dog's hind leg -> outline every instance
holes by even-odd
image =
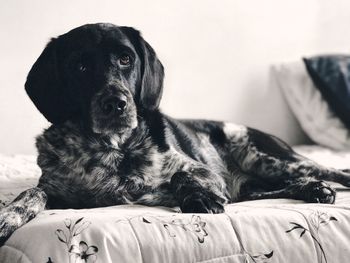
[[[241,128],[240,135],[236,132],[230,137],[228,137],[228,151],[230,154],[226,162],[232,161],[244,172],[279,186],[287,186],[290,180],[305,177],[310,177],[319,180],[332,181],[340,183],[346,186],[350,187],[350,174],[348,172],[322,166],[307,158],[296,153],[291,147],[281,140],[274,136],[249,128],[245,130]]]
[[[291,147],[281,140],[276,137],[253,129],[237,126],[230,130],[226,128],[225,133],[227,138],[225,152],[229,153],[226,157],[226,163],[236,167],[250,179],[240,188],[238,196],[231,201],[236,201],[244,199],[286,198],[300,199],[309,202],[334,203],[335,191],[327,184],[323,181],[334,181],[350,187],[350,173],[346,170],[339,170],[322,166],[307,158],[296,153]]]
[[[47,198],[46,194],[41,188],[36,187],[27,190],[23,192],[16,198],[7,206],[0,210],[0,247],[7,240],[14,231],[29,221],[33,218],[40,212],[45,209]]]
[[[247,193],[242,195],[241,194],[239,201],[252,200],[264,199],[275,198],[289,198],[301,200],[305,201],[309,203],[322,203],[333,204],[335,201],[336,194],[335,190],[330,187],[326,182],[317,180],[310,178],[300,178],[298,179],[290,181],[289,185],[284,188],[272,191],[263,192],[243,191]]]

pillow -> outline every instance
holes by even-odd
[[[272,75],[283,94],[289,106],[307,135],[316,143],[333,149],[340,150],[350,149],[350,135],[349,131],[338,117],[334,113],[322,96],[320,92],[315,86],[312,80],[308,75],[305,64],[301,60],[298,62],[288,63],[277,65],[272,67]]]
[[[324,98],[328,103],[331,108],[350,130],[350,56],[342,55],[328,55],[326,56],[317,56],[309,58],[303,58],[308,72],[317,88],[319,89]]]
[[[0,208],[5,205],[6,205],[19,195],[23,191],[27,189],[31,188],[37,185],[41,172],[40,168],[36,165],[36,157],[31,155],[11,155],[0,154]]]

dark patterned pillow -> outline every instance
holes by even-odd
[[[322,56],[317,56],[303,59],[308,72],[312,79],[315,85],[320,91],[325,100],[327,101],[330,107],[344,123],[349,130],[350,128],[350,55],[326,55]]]

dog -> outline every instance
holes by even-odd
[[[21,193],[17,198],[0,212],[0,242],[4,243],[12,233],[44,209],[67,208],[88,208],[127,204],[139,204],[153,206],[179,207],[183,213],[223,213],[225,204],[246,200],[269,198],[292,198],[314,203],[335,203],[336,192],[324,180],[337,182],[350,187],[350,172],[323,167],[294,152],[292,148],[276,137],[245,126],[215,121],[201,120],[178,120],[163,114],[159,109],[163,87],[164,69],[152,47],[144,40],[138,31],[130,27],[121,27],[111,24],[101,23],[83,25],[50,41],[29,72],[25,86],[26,91],[37,109],[53,124],[37,137],[38,163],[42,171],[38,185]]]

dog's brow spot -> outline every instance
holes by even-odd
[[[238,125],[233,123],[224,123],[224,127],[223,128],[224,132],[226,135],[231,136],[239,137],[247,133],[247,129],[246,127],[242,125]]]

